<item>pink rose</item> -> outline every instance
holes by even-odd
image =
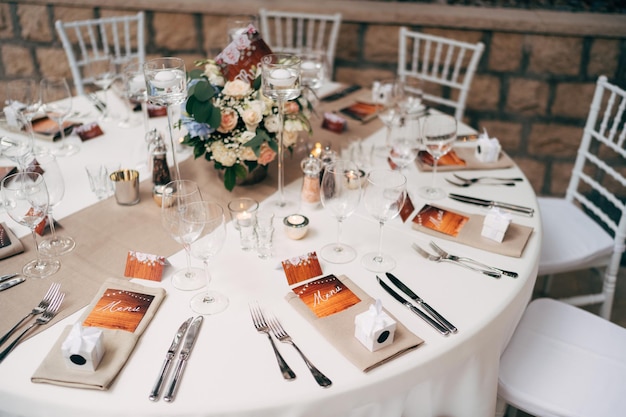
[[[234,129],[238,121],[238,115],[234,110],[228,109],[222,111],[221,116],[221,121],[220,125],[217,129],[218,132],[223,133],[227,133]]]
[[[258,163],[262,165],[266,165],[273,161],[276,155],[276,151],[275,153],[266,142],[261,145],[259,157],[257,161]]]

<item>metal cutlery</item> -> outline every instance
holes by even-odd
[[[516,182],[480,182],[479,184],[481,185],[498,186],[516,186]],[[453,185],[460,187],[469,187],[478,183],[475,182],[463,182],[461,183],[455,182],[447,178],[444,178],[447,182]]]
[[[166,357],[160,371],[155,384],[149,396],[150,401],[157,401],[160,395],[161,390],[165,377],[166,376],[174,356],[182,339],[186,332],[188,327],[194,318],[192,316],[182,323],[176,333],[166,354]]]
[[[336,93],[327,96],[321,99],[321,101],[325,102],[329,102],[337,100],[346,96],[351,93],[360,89],[361,89],[361,86],[357,85],[352,85],[343,89]]]
[[[36,321],[26,328],[7,348],[0,353],[0,362],[2,362],[8,355],[17,345],[26,334],[34,327],[38,325],[44,325],[50,322],[55,316],[58,311],[66,293],[56,292],[54,296],[50,301],[48,306],[45,310],[41,315],[42,316],[37,317]]]
[[[199,333],[199,329],[203,320],[203,316],[197,316],[191,323],[186,333],[185,340],[177,361],[173,377],[170,382],[170,384],[163,399],[167,402],[170,402],[174,400],[179,380],[181,379],[184,369],[196,340]]]
[[[389,294],[397,301],[406,307],[425,321],[432,327],[436,329],[440,333],[446,337],[451,331],[438,321],[433,319],[424,312],[405,299],[399,294],[397,293],[383,281],[377,275],[377,280],[383,289]]]
[[[453,255],[443,249],[431,241],[430,244],[431,248],[441,256],[449,259],[453,261],[463,261],[472,263],[482,268],[485,268],[493,270],[507,276],[514,278],[518,278],[518,273],[511,271],[506,270],[488,265],[474,259],[466,257]]]
[[[307,358],[294,342],[288,333],[284,329],[276,317],[269,317],[268,323],[274,336],[281,342],[291,344],[301,356],[317,382],[320,386],[325,388],[332,385],[332,381],[316,368]]]
[[[18,277],[19,273],[11,273],[9,274],[8,274],[0,276],[0,283],[4,282],[12,278]]]
[[[485,176],[469,178],[463,177],[453,173],[453,176],[460,180],[464,182],[469,182],[474,183],[479,182],[484,180],[488,180],[508,182],[519,182],[523,181],[523,178],[519,177],[508,178],[496,177]]]
[[[287,380],[292,380],[296,378],[296,374],[291,369],[278,350],[271,336],[269,327],[261,309],[258,305],[254,306],[250,305],[249,308],[254,326],[259,333],[266,334],[271,344],[283,377]]]
[[[448,196],[452,199],[462,202],[481,206],[490,208],[492,207],[496,207],[524,214],[530,217],[534,216],[534,209],[532,208],[517,205],[508,203],[491,200],[487,200],[474,197],[461,195],[457,194],[449,193]]]
[[[478,268],[462,262],[458,261],[454,261],[448,258],[442,256],[434,255],[426,251],[415,243],[413,243],[412,246],[420,255],[427,259],[431,261],[438,262],[449,262],[458,265],[476,272],[478,272],[493,278],[501,278],[501,273],[491,270]]]
[[[20,277],[18,278],[10,279],[10,280],[0,283],[0,291],[4,291],[5,290],[13,287],[24,282],[25,278]]]
[[[21,326],[23,322],[27,320],[29,317],[41,314],[50,306],[50,304],[54,297],[58,292],[60,287],[60,283],[52,283],[47,292],[37,306],[32,309],[30,313],[25,316],[8,331],[0,340],[0,345],[7,341],[10,336]],[[10,274],[6,276],[10,276]]]
[[[451,333],[455,333],[459,330],[455,326],[446,319],[427,303],[394,275],[391,273],[387,272],[386,275],[389,280],[398,288],[413,300],[427,312],[436,320],[448,329]]]

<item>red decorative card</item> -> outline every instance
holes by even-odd
[[[469,217],[430,205],[425,205],[420,210],[413,220],[413,222],[427,228],[455,237],[457,237],[460,231],[469,219]]]
[[[84,321],[83,325],[123,331],[134,332],[148,310],[155,296],[113,288],[107,288],[100,299]]]
[[[451,150],[445,155],[440,158],[438,162],[438,166],[465,166],[467,165],[466,161],[460,158],[454,150]],[[425,165],[433,167],[433,157],[426,151],[419,151],[418,155],[418,159]]]
[[[311,252],[305,255],[289,259],[282,261],[282,266],[287,278],[288,284],[291,285],[301,282],[320,275],[323,274],[316,252]]]
[[[293,291],[316,316],[320,318],[329,316],[340,312],[362,301],[346,286],[333,274],[317,279],[300,286],[293,288]]]
[[[260,65],[262,57],[272,53],[271,49],[266,44],[257,30],[253,25],[249,25],[245,33],[235,39],[215,58],[216,62],[225,78],[230,81],[237,79],[248,81],[251,85],[257,76],[257,69]]]

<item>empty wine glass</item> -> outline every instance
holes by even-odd
[[[420,146],[420,123],[419,118],[406,114],[400,113],[395,117],[399,120],[393,122],[390,137],[390,148],[389,157],[401,172],[416,159]]]
[[[399,80],[394,78],[374,82],[372,89],[372,97],[374,102],[382,107],[377,114],[378,118],[382,121],[386,128],[386,133],[385,144],[382,146],[377,146],[374,150],[377,154],[386,157],[389,151],[391,130],[394,122],[398,120],[396,115],[400,112],[399,105],[403,95],[402,83]]]
[[[455,118],[451,116],[443,114],[429,115],[425,119],[422,134],[424,147],[433,158],[433,168],[432,185],[419,188],[419,195],[424,198],[431,200],[441,199],[447,195],[444,190],[435,186],[436,174],[439,159],[450,151],[457,136],[457,122]]]
[[[301,60],[301,82],[302,86],[306,91],[306,97],[309,102],[315,108],[319,100],[317,93],[324,83],[328,72],[326,60],[326,54],[322,51],[311,51],[300,54],[299,56]]]
[[[21,172],[25,172],[32,158],[33,144],[33,139],[31,135],[23,135],[15,133],[10,136],[4,135],[0,136],[0,150],[3,156],[9,159],[16,164]]]
[[[33,79],[21,79],[8,82],[7,87],[7,94],[9,105],[14,108],[18,117],[29,135],[33,135],[32,126],[32,121],[34,117],[41,109],[41,96],[39,90],[39,83]]]
[[[13,220],[22,225],[30,228],[37,251],[37,259],[29,262],[23,267],[23,274],[32,278],[44,278],[57,272],[60,267],[60,261],[51,259],[42,258],[37,246],[36,228],[45,218],[47,214],[49,201],[47,188],[43,176],[38,173],[29,172],[10,175],[3,180],[1,186],[2,194],[6,211]]]
[[[65,78],[51,77],[53,78],[44,78],[41,82],[41,93],[43,109],[47,116],[57,122],[61,135],[60,145],[52,151],[55,156],[68,156],[77,153],[80,149],[77,145],[66,143],[66,138],[64,124],[72,109],[72,96],[67,82]]]
[[[409,115],[423,115],[425,111],[425,108],[423,104],[424,84],[423,80],[413,77],[407,77],[401,82],[402,96],[399,102],[399,107],[402,114]]]
[[[108,97],[108,91],[115,80],[117,76],[115,62],[112,56],[108,54],[99,58],[95,58],[84,67],[85,75],[86,77],[91,79],[93,83],[103,91],[104,101],[103,111],[100,116],[100,121],[108,121],[112,120],[112,115],[110,111],[110,107]]]
[[[199,314],[216,314],[223,311],[228,305],[228,297],[220,292],[208,289],[211,279],[211,275],[209,269],[209,263],[222,248],[226,238],[226,227],[224,211],[220,205],[214,202],[201,201],[188,204],[183,218],[185,222],[189,224],[189,228],[193,230],[200,228],[201,232],[199,236],[195,241],[191,243],[191,253],[194,257],[203,261],[207,289],[191,298],[190,305],[193,311]]]
[[[187,180],[174,180],[166,185],[163,191],[161,206],[161,218],[163,227],[175,241],[183,245],[186,253],[187,261],[187,267],[177,271],[173,275],[173,284],[175,288],[183,290],[195,290],[205,286],[205,281],[202,269],[191,267],[191,250],[190,245],[194,240],[198,238],[202,230],[201,225],[196,225],[188,223],[183,220],[188,204],[201,201],[202,199],[199,188],[195,182]]]
[[[384,224],[398,215],[405,201],[406,195],[406,177],[397,171],[382,169],[376,169],[369,173],[363,199],[366,208],[370,215],[379,222],[379,243],[377,251],[365,254],[362,259],[362,263],[365,268],[374,272],[385,272],[395,268],[395,260],[390,255],[383,253],[382,247],[383,243],[383,234]]]
[[[65,183],[59,166],[54,156],[47,152],[43,151],[35,153],[35,169],[40,168],[37,172],[42,172],[47,188],[49,197],[48,216],[48,222],[51,233],[51,237],[41,241],[39,245],[39,252],[46,256],[57,257],[69,253],[75,248],[75,241],[70,236],[57,235],[53,215],[53,208],[59,205],[63,198],[65,190]]]
[[[123,67],[123,76],[128,99],[130,103],[140,103],[143,118],[144,128],[144,132],[149,132],[149,119],[147,107],[146,83],[142,65],[136,62],[132,62]]]
[[[155,105],[166,106],[167,110],[168,128],[173,159],[176,172],[176,178],[181,179],[180,172],[176,156],[174,139],[172,129],[172,106],[183,103],[186,99],[187,94],[186,73],[185,65],[183,59],[172,57],[153,59],[145,62],[143,68],[146,84],[148,100]]]
[[[358,206],[361,198],[361,188],[360,183],[361,179],[358,168],[353,162],[342,160],[338,160],[325,167],[320,189],[321,202],[325,209],[329,211],[337,219],[338,229],[336,242],[327,245],[322,248],[320,254],[326,261],[333,263],[346,263],[351,261],[356,258],[356,250],[350,246],[342,243],[341,240],[342,224],[345,219],[354,213]]]

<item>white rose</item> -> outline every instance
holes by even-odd
[[[238,79],[234,79],[236,80],[226,82],[223,89],[222,93],[227,96],[235,97],[239,98],[244,97],[250,94],[251,90],[250,84],[244,81]]]
[[[255,132],[258,125],[261,121],[263,116],[261,112],[257,109],[251,107],[244,110],[241,115],[242,119],[246,125],[246,129],[250,132]]]
[[[205,65],[204,74],[212,85],[220,86],[224,86],[224,79],[218,66],[211,62]]]
[[[255,137],[257,135],[253,132],[247,131],[244,131],[237,139],[240,143],[244,144],[246,143]]]
[[[296,119],[287,119],[285,122],[283,134],[283,145],[287,147],[294,145],[298,141],[299,132],[304,131],[305,127],[300,120]]]
[[[275,133],[279,131],[279,127],[280,127],[279,123],[278,116],[274,115],[272,115],[265,118],[265,127],[267,131],[271,133]]]
[[[240,151],[240,159],[248,161],[256,161],[257,157],[251,147],[243,146]]]
[[[228,148],[221,142],[213,142],[210,147],[212,154],[213,159],[218,162],[225,166],[231,166],[235,164],[237,160],[236,153],[232,150]]]

